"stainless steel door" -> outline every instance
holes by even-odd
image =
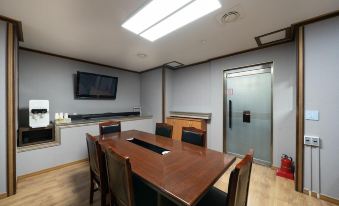
[[[226,131],[226,152],[238,155],[242,155],[246,153],[249,148],[253,148],[256,152],[254,157],[257,162],[268,165],[272,165],[272,93],[271,64],[262,65],[235,70],[225,72],[225,100],[224,102],[226,110],[225,118],[226,117],[225,125]]]

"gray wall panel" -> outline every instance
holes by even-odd
[[[155,69],[157,70],[152,70],[141,74],[141,96],[142,114],[147,116],[148,115],[152,115],[153,117],[154,123],[154,127],[156,122],[162,122],[162,69]]]
[[[171,79],[172,84],[171,89],[172,102],[168,107],[169,110],[173,110],[197,112],[212,112],[212,117],[211,121],[208,125],[208,147],[222,152],[223,144],[223,70],[266,62],[274,61],[273,92],[273,165],[280,166],[280,156],[284,153],[289,155],[295,158],[295,137],[296,127],[295,123],[296,107],[295,99],[296,91],[296,71],[295,42],[285,44],[221,59],[204,64],[177,70],[173,72]]]
[[[339,100],[339,67],[339,17],[334,18],[312,24],[305,27],[305,110],[319,110],[319,121],[313,121],[305,120],[305,135],[317,136],[321,138],[320,157],[320,167],[314,168],[310,171],[311,158],[307,158],[305,173],[305,187],[313,187],[309,189],[334,198],[339,199],[339,158],[338,154],[339,148],[339,137],[338,132],[339,120],[337,117],[339,110],[338,104]],[[312,152],[312,165],[318,165],[317,153]],[[320,186],[319,181],[319,170],[320,172]]]
[[[50,101],[50,118],[54,120],[54,112],[81,113],[95,113],[132,111],[134,106],[140,106],[140,74],[118,70],[86,63],[36,53],[23,50],[19,50],[19,81],[19,91],[20,125],[28,125],[28,103],[30,99],[46,99]],[[116,100],[80,100],[74,98],[74,75],[78,70],[81,71],[114,76],[118,76],[118,87]]]

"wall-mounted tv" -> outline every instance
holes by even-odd
[[[77,74],[76,87],[75,97],[81,99],[116,99],[117,87],[118,82],[118,78],[116,77],[109,76],[90,73],[84,72],[79,72],[78,70]]]

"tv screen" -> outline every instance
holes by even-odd
[[[104,75],[100,75],[91,73],[81,72],[78,71],[77,74],[76,95],[77,98],[98,99],[116,99],[116,95],[117,89],[118,78]]]

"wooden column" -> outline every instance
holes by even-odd
[[[304,27],[300,26],[297,31],[297,36],[296,34],[297,42],[297,117],[296,124],[297,122],[296,133],[296,180],[295,189],[299,192],[303,192],[304,182],[304,176],[303,178],[304,172],[304,146],[303,142],[304,138]]]
[[[14,30],[14,26],[12,23],[8,23],[7,30],[7,77],[6,81],[7,87],[7,129],[7,192],[8,196],[14,195],[16,192],[16,134],[15,99],[15,67],[14,63],[15,59],[14,52],[15,48],[14,43],[15,43]]]

